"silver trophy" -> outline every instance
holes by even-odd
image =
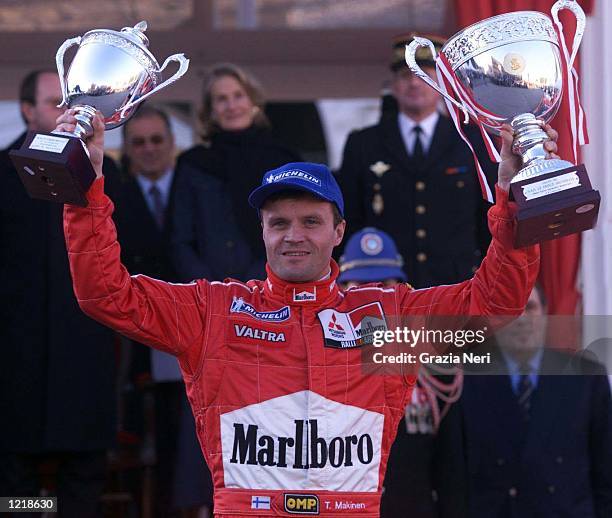
[[[442,88],[425,73],[416,62],[415,55],[418,47],[429,47],[436,58],[434,46],[428,39],[416,37],[406,49],[406,62],[412,71],[440,93],[451,103],[483,126],[488,132],[499,135],[502,124],[510,124],[515,131],[513,150],[523,158],[523,167],[511,184],[512,195],[518,204],[516,246],[523,246],[592,228],[596,222],[600,200],[599,193],[593,190],[584,166],[557,159],[546,159],[544,143],[548,138],[541,125],[551,121],[559,109],[564,88],[561,53],[562,45],[550,17],[540,12],[525,11],[505,14],[486,19],[468,27],[451,37],[441,50],[453,80],[455,97],[449,96],[447,88]],[[573,0],[558,0],[551,10],[554,19],[558,21],[558,12],[563,9],[570,9],[578,19],[574,47],[576,52],[585,29],[586,19],[583,9]]]
[[[106,129],[113,129],[125,123],[145,99],[176,81],[186,73],[190,61],[182,54],[175,54],[167,58],[161,67],[148,49],[149,41],[145,34],[147,23],[142,21],[135,26],[124,28],[120,31],[96,29],[88,32],[83,36],[66,40],[57,51],[56,58],[63,98],[61,106],[76,109],[77,126],[73,134],[66,134],[29,132],[21,149],[10,153],[13,162],[31,197],[86,206],[85,194],[95,177],[83,140],[92,135],[92,120],[96,111],[101,111]],[[67,72],[64,72],[64,55],[71,46],[79,46]],[[179,66],[175,74],[163,81],[162,74],[170,62],[177,62]]]

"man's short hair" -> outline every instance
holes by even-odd
[[[267,199],[265,203],[288,199],[293,200],[302,200],[307,199],[312,200],[327,201],[309,192],[297,190],[287,190],[283,190],[270,195]],[[333,220],[334,227],[338,226],[344,219],[335,203],[327,202],[332,206]]]
[[[172,134],[170,119],[167,113],[160,108],[153,105],[145,104],[143,103],[127,122],[122,126],[122,136],[125,142],[127,135],[127,126],[133,121],[150,117],[159,117],[163,122],[170,135]]]
[[[22,79],[19,89],[19,99],[20,103],[26,102],[32,105],[36,105],[36,97],[39,75],[46,73],[56,74],[57,72],[51,69],[38,69],[30,72]],[[28,123],[21,109],[20,111],[23,122],[27,125]]]

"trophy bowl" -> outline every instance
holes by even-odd
[[[536,118],[548,123],[555,115],[560,105],[563,91],[563,78],[559,45],[551,19],[542,13],[526,11],[496,16],[469,26],[448,40],[442,49],[466,96],[466,101],[472,106],[480,121],[491,132],[498,135],[502,124],[511,124],[516,116],[522,114],[532,114]]]
[[[126,27],[119,31],[97,29],[87,32],[84,36],[67,40],[57,52],[56,58],[63,98],[61,106],[75,108],[80,125],[76,131],[77,136],[88,137],[91,133],[91,113],[97,109],[103,114],[106,130],[116,128],[128,120],[141,102],[154,93],[176,81],[187,71],[189,62],[182,53],[169,56],[161,67],[148,49],[148,39],[144,33],[147,28],[146,22],[142,21],[132,28]],[[162,72],[171,61],[177,61],[180,65],[178,71],[166,81],[162,83]],[[66,74],[64,74],[64,56],[66,51],[75,44],[79,47]]]
[[[511,195],[518,205],[515,246],[524,246],[592,228],[596,223],[600,200],[599,192],[593,190],[584,165],[576,165],[566,160],[548,157],[543,144],[549,139],[542,126],[550,122],[558,112],[566,85],[575,89],[571,70],[585,28],[586,16],[576,1],[558,0],[550,10],[563,38],[558,12],[563,9],[570,9],[576,17],[577,25],[571,58],[550,17],[541,12],[523,11],[498,15],[471,25],[449,38],[437,57],[433,43],[426,39],[417,37],[406,48],[406,61],[410,70],[443,95],[450,109],[458,108],[465,114],[466,122],[470,117],[490,134],[499,135],[503,124],[510,124],[514,131],[513,151],[522,157],[523,167],[511,182]],[[416,52],[421,47],[429,47],[435,59],[441,86],[422,70],[416,61]],[[569,85],[564,84],[564,71],[567,71]]]
[[[30,197],[84,206],[88,205],[85,194],[96,177],[83,141],[93,134],[92,120],[97,110],[101,112],[106,130],[115,128],[126,122],[145,99],[176,81],[188,71],[189,61],[183,54],[175,54],[167,58],[161,67],[148,49],[148,39],[144,33],[147,23],[143,21],[132,27],[127,27],[119,31],[98,29],[65,41],[57,51],[56,60],[63,99],[60,107],[74,108],[77,121],[74,133],[56,132],[48,133],[28,132],[21,149],[11,151],[10,156]],[[64,70],[64,55],[71,46],[79,46],[66,74]],[[162,82],[162,73],[170,62],[178,62],[178,71]]]

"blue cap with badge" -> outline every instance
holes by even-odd
[[[298,190],[308,192],[318,197],[335,204],[344,218],[344,203],[341,190],[330,169],[326,165],[304,162],[287,163],[276,169],[266,172],[262,180],[261,186],[252,191],[248,200],[250,205],[259,210],[263,205],[268,197],[275,193],[286,190]]]
[[[381,282],[392,279],[403,281],[407,279],[402,267],[404,262],[392,238],[385,232],[372,227],[367,227],[352,235],[345,246],[344,253],[340,258],[339,265],[340,269],[339,282]]]

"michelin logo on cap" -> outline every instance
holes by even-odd
[[[266,182],[269,184],[277,182],[287,178],[297,178],[305,180],[319,186],[321,185],[321,180],[318,178],[304,171],[297,169],[294,170],[286,171],[276,174],[271,174],[266,178]]]

